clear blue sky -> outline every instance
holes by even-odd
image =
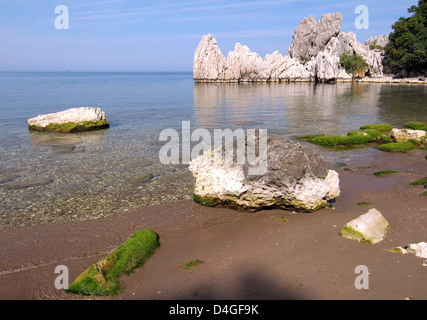
[[[353,31],[361,43],[371,36],[390,33],[392,24],[401,16],[408,16],[407,8],[418,3],[418,0],[383,0],[379,1],[363,0],[352,1],[310,0],[297,1],[291,0],[249,0],[245,1],[199,0],[49,0],[0,0],[0,71],[80,71],[85,70],[108,71],[191,71],[194,52],[203,34],[211,33],[217,40],[225,57],[237,41],[248,46],[251,50],[257,52],[263,57],[268,53],[278,50],[285,55],[292,40],[293,31],[304,17],[312,15],[319,21],[322,14],[341,12],[344,18],[341,30],[346,32]],[[354,12],[357,5],[366,5],[369,10],[369,20],[370,26],[368,30],[356,30],[354,23],[357,16]],[[69,10],[69,30],[57,30],[54,25],[55,18],[59,15],[54,12],[57,5],[66,5]]]

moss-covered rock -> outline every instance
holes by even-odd
[[[129,238],[130,239],[105,258],[91,266],[76,278],[67,291],[74,294],[89,295],[112,296],[116,295],[123,290],[123,286],[119,279],[124,275],[130,275],[136,269],[142,266],[152,255],[160,245],[157,234],[151,230],[145,229],[137,232]]]
[[[422,130],[427,131],[427,124],[419,122],[409,122],[405,124],[404,127],[407,128],[414,130]]]
[[[55,123],[51,123],[44,127],[39,126],[35,125],[28,125],[29,130],[43,132],[49,132],[72,133],[76,133],[80,132],[100,130],[109,128],[110,124],[108,120],[101,120],[96,122],[90,121],[86,121],[78,123],[72,122],[65,123],[59,124]]]
[[[316,136],[312,138],[307,138],[303,140],[313,143],[317,145],[328,147],[349,146],[361,145],[372,142],[385,143],[392,142],[391,138],[383,132],[375,129],[366,127],[361,127],[365,129],[353,130],[345,134],[332,134]]]
[[[385,132],[389,132],[393,129],[393,125],[389,124],[368,124],[370,125],[366,125],[359,128],[362,130],[368,129],[372,129],[383,133]]]
[[[398,142],[394,143],[389,143],[383,144],[378,147],[381,151],[392,152],[406,152],[414,149],[415,147],[415,145],[413,143],[409,142]]]

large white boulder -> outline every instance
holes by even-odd
[[[332,170],[328,170],[319,156],[312,149],[273,135],[267,138],[266,169],[264,173],[257,175],[251,175],[249,171],[252,166],[247,163],[239,164],[234,161],[212,161],[215,150],[211,149],[190,162],[189,168],[195,179],[194,200],[199,203],[210,206],[222,206],[244,211],[254,211],[266,208],[281,208],[299,211],[312,212],[325,207],[329,201],[338,197],[340,193],[338,173]],[[234,155],[237,152],[234,145]]]

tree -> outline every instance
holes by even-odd
[[[408,74],[412,73],[423,74],[427,73],[427,0],[419,0],[418,6],[413,5],[408,9],[408,13],[414,14],[407,18],[402,17],[392,25],[394,31],[390,33],[389,38],[390,41],[386,48],[386,57],[385,62],[391,69],[392,73],[401,73]]]
[[[350,55],[346,54],[342,54],[341,56],[340,54],[340,63],[345,69],[348,74],[352,73],[354,77],[363,77],[365,74],[367,70],[367,64],[365,60],[360,55],[354,54]]]

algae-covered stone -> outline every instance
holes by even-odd
[[[91,107],[82,107],[80,108],[72,108],[64,111],[42,115],[40,115],[34,118],[28,119],[29,130],[38,131],[69,133],[74,133],[78,132],[91,131],[109,128],[110,123],[105,119],[105,112],[99,108]]]
[[[157,234],[151,230],[145,229],[137,232],[130,237],[129,240],[119,247],[112,253],[97,263],[91,266],[75,279],[67,291],[71,293],[86,295],[112,296],[117,294],[123,290],[123,286],[120,282],[120,277],[124,275],[130,275],[136,269],[140,267],[151,257],[155,250],[160,246]]]
[[[386,235],[390,232],[391,228],[388,222],[380,212],[376,209],[370,209],[366,214],[362,215],[355,219],[347,223],[341,230],[339,234],[340,236],[351,239],[356,240],[363,243],[374,244],[379,242],[383,240]]]

